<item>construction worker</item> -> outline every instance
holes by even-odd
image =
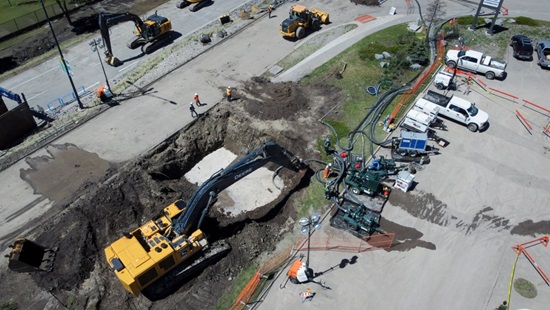
[[[467,87],[465,91],[464,90],[464,94],[468,95],[470,93],[470,89],[472,84],[473,83],[472,78],[470,73],[468,73],[468,76],[466,81]]]
[[[195,93],[194,96],[194,100],[196,107],[200,107],[202,105],[200,101],[198,93]]]
[[[269,5],[267,10],[268,12],[268,17],[270,18],[273,16],[271,16],[273,9],[272,5]]]
[[[331,163],[328,163],[325,168],[324,170],[324,174],[323,175],[325,180],[327,180],[330,174],[331,170]]]
[[[325,140],[324,145],[324,149],[326,154],[329,155],[330,153],[331,141],[329,137],[328,136]]]
[[[232,93],[231,88],[229,85],[226,90],[227,100],[229,102],[233,101],[232,100]]]
[[[503,301],[503,303],[497,308],[494,310],[507,310],[508,308],[507,301]]]
[[[386,200],[389,197],[390,191],[389,187],[385,186],[383,188],[383,195]]]
[[[198,117],[199,117],[199,114],[197,113],[193,104],[193,102],[190,102],[190,106],[189,108],[191,115],[193,118]]]

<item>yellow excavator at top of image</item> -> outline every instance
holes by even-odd
[[[103,13],[99,15],[99,25],[100,31],[105,47],[106,62],[110,65],[115,67],[121,65],[123,62],[113,55],[110,36],[109,28],[119,23],[129,21],[133,21],[135,25],[134,33],[136,37],[132,38],[127,44],[128,48],[133,49],[140,47],[144,54],[150,54],[162,46],[171,39],[172,29],[172,25],[170,19],[156,14],[156,12],[143,21],[139,16],[131,13]]]

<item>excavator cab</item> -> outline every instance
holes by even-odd
[[[171,22],[168,18],[164,17],[155,14],[148,17],[144,22],[141,28],[136,26],[135,34],[142,37],[149,42],[155,39],[164,34],[172,29]]]

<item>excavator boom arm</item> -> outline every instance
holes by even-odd
[[[113,55],[112,50],[109,31],[109,27],[113,26],[122,22],[133,21],[135,25],[138,29],[142,29],[144,22],[137,15],[130,13],[119,13],[117,14],[105,13],[100,14],[98,19],[100,32],[105,45],[105,53],[108,57]]]
[[[305,167],[301,159],[279,145],[272,142],[266,142],[259,148],[253,151],[238,161],[229,166],[225,169],[221,170],[206,181],[197,189],[189,200],[188,205],[184,212],[173,223],[175,231],[179,234],[187,235],[197,229],[201,220],[201,216],[208,207],[212,197],[216,197],[218,193],[232,185],[259,168],[270,162],[278,164],[281,166],[297,172]]]
[[[12,92],[4,88],[0,87],[0,97],[5,97],[17,102],[19,104],[23,103],[23,100],[22,100],[20,95]]]

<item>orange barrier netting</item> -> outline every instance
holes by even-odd
[[[256,291],[262,280],[264,275],[274,270],[288,260],[293,246],[289,246],[276,254],[271,258],[260,266],[257,272],[253,275],[251,279],[238,296],[236,301],[230,309],[233,310],[244,309],[247,305]]]
[[[392,112],[389,119],[389,124],[393,123],[397,115],[401,109],[411,98],[417,91],[427,78],[431,76],[436,69],[440,66],[441,61],[444,57],[445,47],[443,41],[443,34],[440,34],[440,38],[437,42],[437,57],[430,67],[422,73],[416,81],[412,88],[404,93],[401,97],[398,103]]]
[[[310,250],[340,251],[341,252],[364,252],[383,249],[389,249],[394,241],[395,233],[388,233],[386,234],[379,234],[367,237],[363,239],[340,239],[328,237],[311,237],[310,244]],[[256,292],[262,282],[264,275],[272,272],[285,263],[291,256],[291,251],[302,251],[307,250],[306,242],[308,237],[297,237],[293,245],[282,250],[260,266],[257,272],[253,275],[251,279],[238,296],[230,310],[238,310],[246,308],[248,304]]]
[[[548,235],[535,239],[525,243],[519,244],[511,248],[518,254],[519,256],[522,252],[536,270],[543,279],[548,286],[550,286],[550,278],[546,275],[542,269],[535,261],[532,256],[527,252],[527,246],[533,246],[539,244],[541,244],[547,247],[550,240],[549,236]]]
[[[311,237],[310,242],[310,250],[317,251],[329,251],[352,252],[358,253],[382,249],[389,249],[393,242],[395,234],[393,233],[389,233],[385,234],[379,234],[368,237],[364,239],[359,239],[357,238],[352,240],[344,239],[340,239],[332,237]],[[301,237],[296,239],[293,250],[298,251],[307,251],[307,246],[304,246],[307,241],[307,237]]]

